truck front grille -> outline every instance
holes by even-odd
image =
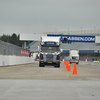
[[[49,62],[53,62],[53,55],[52,54],[48,54],[46,57],[46,61]]]
[[[53,62],[53,58],[47,58],[47,60],[46,58],[47,62]]]
[[[48,58],[52,58],[54,56],[52,54],[48,54],[47,57]]]

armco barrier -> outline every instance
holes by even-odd
[[[0,66],[5,66],[14,65],[25,64],[30,63],[34,63],[34,59],[29,57],[17,56],[10,56],[4,55],[0,55]]]

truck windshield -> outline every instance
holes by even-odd
[[[44,47],[44,46],[40,49],[42,49],[42,52],[53,53],[58,53],[59,51],[59,47]]]

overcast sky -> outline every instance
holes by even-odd
[[[0,34],[8,34],[17,33],[15,34],[24,33],[37,33],[41,34],[44,32],[63,31],[68,31],[68,27],[69,29],[70,30],[81,30],[81,26],[82,28],[82,30],[92,29],[97,28],[95,29],[100,29],[100,0],[0,0]]]

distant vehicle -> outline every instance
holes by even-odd
[[[77,65],[79,62],[79,50],[70,49],[72,50],[69,51],[69,55],[70,63],[75,63],[75,61]]]
[[[52,65],[56,67],[60,67],[60,54],[62,51],[62,49],[60,49],[60,45],[61,45],[60,41],[60,37],[52,37],[42,36],[40,39],[40,47],[38,47],[39,55],[39,67],[44,67],[46,65]]]
[[[70,61],[69,56],[65,56],[64,59],[64,61],[69,61],[69,59]]]

